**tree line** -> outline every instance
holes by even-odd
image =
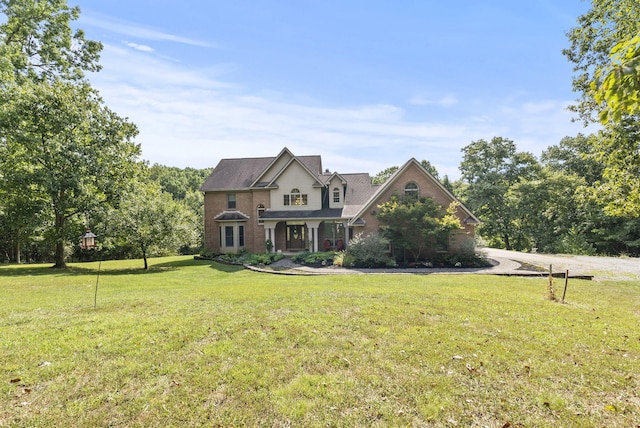
[[[463,148],[463,159],[460,166],[461,179],[454,183],[454,191],[483,222],[477,231],[490,245],[513,250],[579,254],[617,254],[640,255],[640,218],[609,210],[609,194],[601,190],[606,182],[606,166],[597,150],[605,133],[586,136],[567,137],[543,152],[539,160],[530,153],[518,151],[514,142],[498,136],[489,141],[478,140]]]
[[[140,159],[140,146],[133,141],[138,132],[135,125],[108,108],[86,77],[86,73],[100,71],[99,59],[102,43],[85,39],[83,30],[72,31],[71,22],[79,18],[80,8],[68,6],[66,0],[0,0],[0,105],[0,259],[12,261],[53,261],[55,267],[64,268],[68,258],[123,257],[142,256],[145,264],[148,255],[200,246],[202,231],[202,198],[195,191],[209,171],[191,169],[179,170],[148,164]],[[78,245],[79,237],[89,226],[99,237],[99,252],[83,252]]]

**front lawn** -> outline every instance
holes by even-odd
[[[0,427],[103,426],[453,426],[526,427],[532,426],[635,427],[640,419],[640,285],[632,282],[570,281],[566,305],[546,300],[547,278],[524,279],[478,275],[328,275],[305,277],[261,274],[205,260],[177,257],[150,260],[150,271],[141,270],[141,261],[102,262],[96,310],[93,303],[98,263],[72,264],[68,271],[51,270],[48,266],[1,266],[0,275]]]

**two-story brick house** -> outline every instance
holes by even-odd
[[[296,156],[285,147],[276,157],[222,159],[202,186],[205,205],[205,248],[216,253],[234,252],[244,249],[254,252],[265,252],[267,240],[272,244],[272,251],[292,252],[306,250],[312,252],[345,248],[352,237],[361,232],[365,234],[378,231],[380,225],[374,214],[378,205],[390,199],[392,195],[413,194],[432,198],[444,208],[457,199],[415,159],[411,159],[382,185],[373,185],[368,173],[341,174],[323,169],[320,156]],[[462,245],[463,240],[475,237],[475,227],[480,221],[461,203],[457,213],[464,228],[451,236],[448,245],[452,250]]]

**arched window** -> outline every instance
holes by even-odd
[[[307,194],[302,194],[298,188],[293,188],[289,194],[284,194],[284,205],[294,205],[296,206],[307,205]]]
[[[404,189],[404,193],[406,197],[417,198],[419,195],[419,189],[417,184],[412,182],[408,182],[410,183],[407,183]]]
[[[340,191],[337,187],[333,189],[333,202],[336,203],[340,203]]]

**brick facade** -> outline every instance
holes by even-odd
[[[268,235],[274,242],[274,251],[300,250],[323,251],[325,242],[329,240],[333,248],[344,245],[348,247],[348,239],[359,233],[368,234],[379,231],[380,225],[375,215],[378,205],[387,201],[394,195],[403,195],[408,182],[416,185],[419,196],[430,197],[445,209],[453,202],[458,201],[413,158],[402,167],[382,186],[373,186],[367,173],[341,175],[322,171],[319,157],[305,157],[297,158],[285,148],[276,158],[263,158],[222,160],[203,186],[205,211],[205,248],[215,253],[234,252],[243,249],[258,253],[266,250],[265,242]],[[461,204],[456,212],[464,228],[452,234],[448,245],[451,250],[459,249],[469,239],[473,239],[478,220]],[[308,206],[283,203],[283,196],[288,201],[288,193],[299,187],[309,201]],[[228,194],[235,194],[235,206],[228,206]],[[265,209],[264,217],[259,221],[257,208],[262,205]],[[341,190],[340,197],[334,200],[335,189]],[[288,241],[288,233],[301,239]],[[331,230],[335,239],[327,239]],[[336,239],[337,230],[341,235]]]

